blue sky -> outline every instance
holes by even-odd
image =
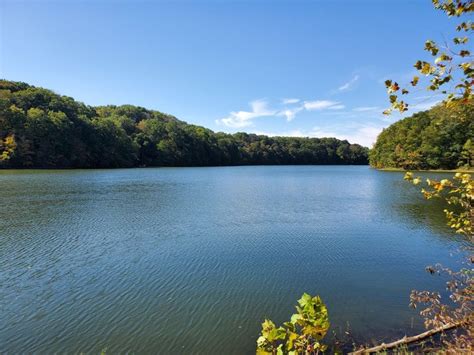
[[[183,120],[218,131],[233,132],[242,131],[278,135],[307,136],[333,136],[369,146],[382,128],[399,119],[398,114],[386,118],[380,113],[388,106],[383,82],[387,77],[405,82],[414,74],[413,63],[425,55],[422,49],[425,39],[440,39],[452,33],[454,22],[432,8],[430,0],[264,1],[89,1],[18,1],[0,0],[0,76],[10,80],[23,81],[48,88],[91,105],[114,104],[132,104],[172,114]],[[427,108],[437,101],[426,92],[422,92],[411,98],[414,105],[413,111]]]

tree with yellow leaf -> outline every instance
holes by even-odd
[[[474,71],[473,56],[469,50],[471,34],[474,30],[474,23],[469,19],[458,24],[456,28],[460,35],[453,38],[450,43],[439,44],[431,40],[426,40],[424,48],[433,58],[431,63],[420,59],[413,65],[420,74],[413,77],[408,86],[402,88],[398,83],[392,80],[386,80],[385,82],[391,106],[384,113],[389,114],[393,111],[398,111],[402,113],[408,110],[409,104],[399,97],[407,95],[416,87],[425,84],[426,89],[432,92],[436,92],[446,95],[444,103],[447,107],[465,104],[474,98],[473,88],[474,82]],[[434,7],[444,12],[447,16],[460,18],[474,12],[474,0],[432,0]]]
[[[398,83],[391,80],[385,82],[391,107],[383,113],[389,114],[393,111],[406,112],[410,104],[400,99],[400,95],[406,95],[423,81],[427,81],[427,90],[445,95],[443,104],[448,110],[467,104],[473,100],[474,71],[471,53],[468,48],[470,36],[474,30],[474,25],[469,19],[458,24],[456,30],[462,35],[452,38],[452,43],[438,44],[431,40],[426,41],[424,49],[430,53],[433,58],[432,64],[418,59],[414,66],[421,75],[413,78],[410,89],[400,87]],[[442,329],[448,325],[460,326],[462,331],[454,334],[451,338],[441,338],[447,351],[455,353],[474,351],[474,314],[473,310],[474,292],[473,269],[469,266],[456,272],[436,264],[426,268],[432,274],[446,273],[451,277],[446,286],[451,293],[450,298],[454,305],[448,305],[442,302],[440,293],[427,291],[412,291],[409,302],[414,308],[421,304],[424,308],[419,312],[425,318],[425,327],[433,329]],[[442,198],[453,208],[445,209],[448,225],[457,232],[467,237],[471,243],[468,248],[471,252],[468,263],[472,265],[474,258],[472,254],[472,240],[474,233],[474,182],[470,174],[457,173],[452,179],[423,179],[408,172],[404,178],[416,185],[425,184],[422,190],[425,199]],[[442,11],[450,17],[463,17],[474,12],[474,0],[432,0],[435,8]],[[463,147],[462,159],[467,166],[471,166],[472,152],[472,144],[469,139]]]
[[[9,161],[13,156],[17,147],[17,143],[16,142],[15,137],[12,133],[12,135],[8,135],[3,141],[0,138],[0,166],[5,163]]]

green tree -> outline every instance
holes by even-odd
[[[474,138],[474,102],[469,102],[465,104],[450,108],[440,105],[424,112],[420,112],[396,122],[382,131],[369,154],[369,161],[372,166],[379,168],[390,167],[408,169],[454,169],[461,165],[467,168],[471,167],[471,159],[467,165],[463,156],[463,146]]]
[[[474,167],[474,144],[472,140],[470,139],[469,138],[463,146],[463,148],[461,152],[461,158],[458,164],[458,166],[469,168],[467,167]]]
[[[58,167],[88,167],[177,166],[192,166],[278,164],[367,164],[368,148],[331,138],[268,137],[261,135],[241,133],[234,134],[216,133],[203,127],[188,124],[164,113],[130,105],[90,107],[67,96],[61,96],[51,91],[22,83],[0,80],[0,145],[1,167]]]

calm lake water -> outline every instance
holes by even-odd
[[[456,252],[462,243],[444,225],[443,213],[435,203],[424,201],[417,188],[402,181],[402,173],[376,171],[363,166],[270,166],[266,167],[169,168],[114,170],[28,171],[0,171],[0,353],[96,353],[107,347],[108,352],[161,353],[253,353],[261,324],[266,316],[277,322],[286,321],[293,312],[295,303],[302,293],[320,294],[328,306],[334,329],[345,328],[348,321],[355,336],[365,340],[390,338],[418,332],[422,326],[416,313],[408,307],[410,289],[443,289],[444,279],[424,272],[425,265],[441,262],[448,266],[458,265],[462,257]]]

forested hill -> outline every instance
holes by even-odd
[[[202,127],[188,124],[170,115],[130,105],[91,107],[65,96],[58,95],[51,91],[19,82],[0,80],[0,168],[23,168],[27,167],[50,168],[105,168],[151,166],[196,166],[274,164],[368,164],[368,149],[357,144],[353,144],[333,138],[310,138],[276,137],[242,133],[231,134],[217,133]]]
[[[466,168],[473,167],[474,163],[474,103],[470,102],[455,108],[448,109],[442,106],[438,106],[424,112],[417,113],[410,117],[401,120],[388,127],[379,135],[373,148],[370,152],[370,164],[377,168],[391,167],[409,169],[454,169],[459,167]]]

